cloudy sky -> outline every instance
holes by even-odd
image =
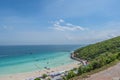
[[[118,36],[120,35],[120,4],[119,6],[120,0],[0,0],[0,45],[26,45],[47,44],[79,44],[92,43],[103,40]]]

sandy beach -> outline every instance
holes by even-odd
[[[0,80],[26,80],[26,79],[38,77],[42,75],[43,74],[49,73],[48,74],[51,72],[56,72],[63,71],[67,71],[71,69],[79,67],[79,63],[81,62],[77,62],[76,60],[76,62],[66,65],[61,66],[54,68],[49,69],[51,70],[46,70],[46,69],[38,71],[31,72],[21,73],[13,74],[0,76]]]

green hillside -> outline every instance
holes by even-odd
[[[98,42],[98,43],[87,46],[76,50],[75,53],[76,53],[76,57],[87,60],[92,60],[99,56],[103,54],[107,54],[108,53],[113,54],[119,52],[120,52],[120,36],[118,37],[116,37],[102,42]]]
[[[86,74],[93,73],[97,71],[104,70],[104,68],[107,68],[120,61],[120,37],[116,37],[105,41],[99,42],[95,44],[88,45],[88,46],[77,49],[73,54],[74,54],[74,57],[80,60],[86,60],[89,62],[85,65],[81,66],[77,69],[76,68],[77,73],[74,73],[74,70],[70,71],[68,75],[64,78],[64,80],[68,80],[72,78],[73,78],[72,80],[79,80],[79,78],[76,79],[76,77],[80,76],[78,77],[80,77]],[[75,77],[75,79],[74,78],[72,77]]]

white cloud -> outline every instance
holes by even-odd
[[[64,20],[62,19],[60,19],[59,22],[64,22]]]
[[[74,31],[79,30],[82,31],[86,29],[80,26],[71,24],[72,23],[67,23],[62,19],[60,19],[60,20],[53,23],[53,25],[52,29],[60,31]]]

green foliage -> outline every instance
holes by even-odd
[[[68,80],[71,78],[75,77],[76,75],[73,71],[69,71],[67,76],[65,76],[67,77],[63,79]]]
[[[86,66],[80,66],[78,69],[78,75],[82,75],[84,73],[89,72],[96,69],[103,67],[101,66],[105,66],[105,65],[110,63],[114,61],[119,58],[120,58],[120,53],[112,54],[108,53],[104,55],[101,55],[93,60]],[[107,56],[106,57],[106,55],[107,55]]]
[[[90,45],[76,50],[75,52],[76,54],[77,52],[76,57],[81,58],[86,60],[90,60],[88,61],[92,60],[97,57],[101,55],[101,54],[105,54],[106,52],[115,53],[119,52],[120,50],[120,37],[115,37],[117,38],[112,38],[112,39],[101,42],[94,44],[92,44]]]
[[[117,56],[117,60],[118,58],[120,61],[120,51]]]
[[[47,80],[51,80],[49,77]]]
[[[49,75],[46,74],[43,74],[42,77],[45,78]]]
[[[92,70],[93,70],[93,66],[90,64],[86,66],[80,66],[78,69],[78,75],[80,75],[84,73],[89,72]]]
[[[36,78],[33,80],[42,80],[40,78]]]
[[[87,46],[76,50],[75,53],[75,57],[77,57],[81,59],[84,59],[89,61],[89,64],[86,66],[80,66],[78,69],[78,74],[76,75],[81,75],[83,74],[91,71],[102,67],[106,65],[106,64],[110,64],[112,62],[116,60],[120,60],[120,37],[117,37],[115,38],[101,42]],[[67,74],[69,75],[68,78],[75,77],[70,75],[72,73]]]
[[[64,80],[68,80],[66,76],[65,75],[62,79]]]
[[[91,71],[102,67],[106,65],[107,64],[109,64],[117,60],[120,60],[120,37],[115,37],[117,38],[114,38],[101,42],[94,44],[89,45],[85,47],[78,49],[74,52],[75,56],[76,57],[81,59],[88,60],[89,64],[88,64],[85,66],[81,66],[77,69],[74,69],[69,72],[68,71],[68,75],[65,77],[63,77],[63,80],[69,80],[69,79],[74,77],[78,75],[83,75],[84,73],[91,72]],[[74,70],[78,70],[76,75],[74,72]]]
[[[83,74],[83,67],[81,65],[78,69],[78,75],[79,75]]]

